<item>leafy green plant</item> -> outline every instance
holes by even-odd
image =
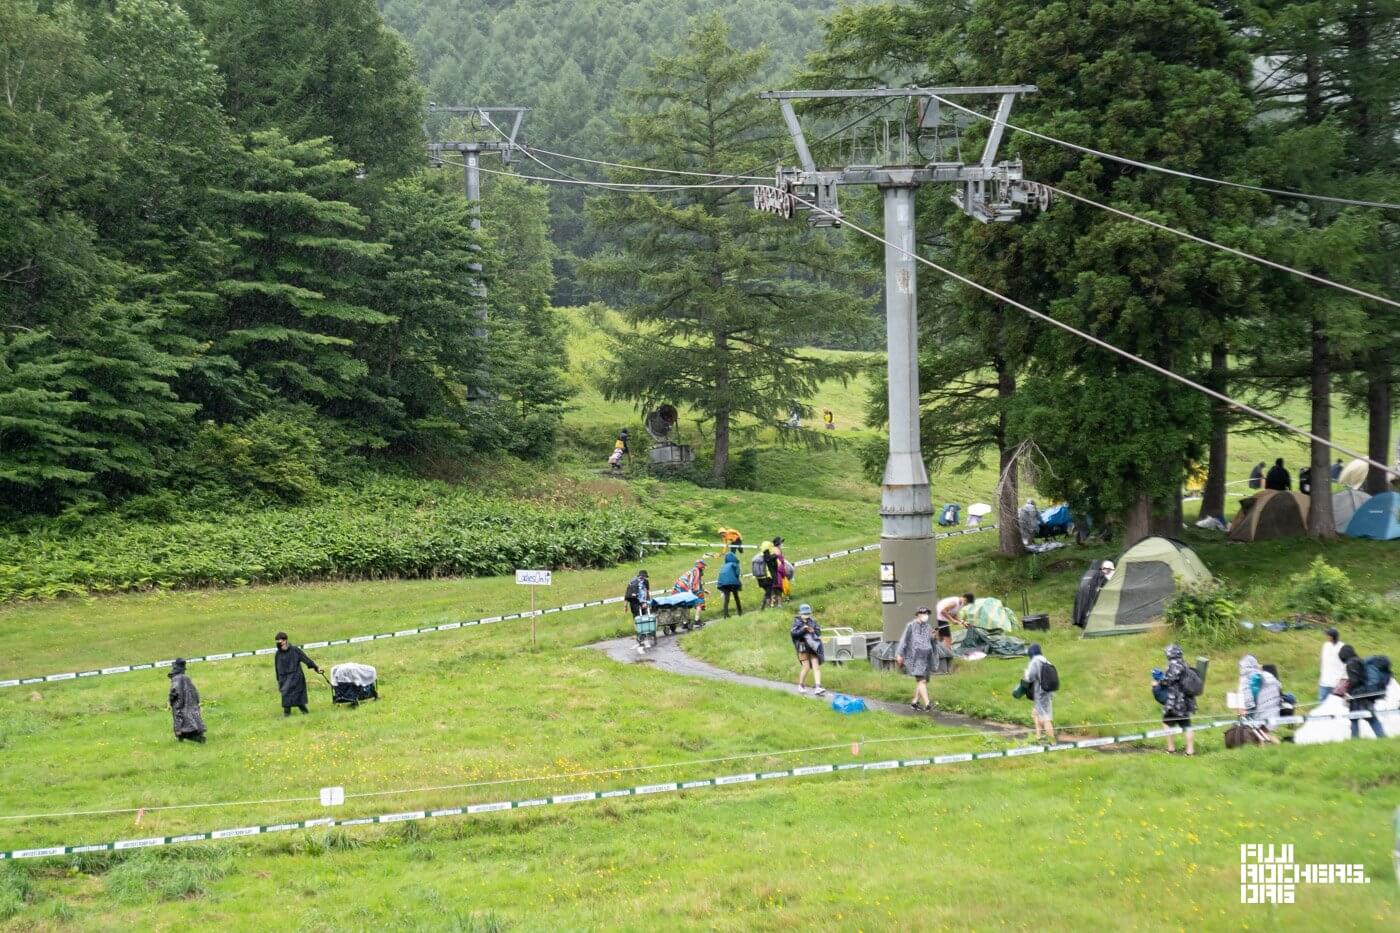
[[[1216,582],[1180,587],[1164,612],[1167,622],[1179,630],[1182,638],[1197,643],[1220,646],[1240,643],[1247,638],[1248,631],[1239,625],[1240,613],[1237,594],[1226,585]]]
[[[1318,556],[1306,571],[1291,576],[1285,603],[1289,609],[1318,621],[1337,621],[1360,620],[1370,617],[1374,611],[1374,602],[1356,591],[1345,571],[1328,564],[1323,557]]]

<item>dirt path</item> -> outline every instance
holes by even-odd
[[[683,676],[698,677],[739,685],[780,691],[824,704],[829,703],[831,694],[824,697],[798,693],[795,683],[777,681],[741,674],[711,665],[687,654],[680,645],[681,635],[659,635],[657,645],[642,655],[637,653],[635,639],[630,637],[610,640],[590,645],[591,649],[602,651],[615,661],[631,664],[643,664]],[[935,709],[930,712],[916,712],[907,705],[868,698],[864,700],[868,708],[900,716],[925,718],[940,725],[964,729],[978,729],[993,733],[1007,733],[1015,731],[1017,727]]]

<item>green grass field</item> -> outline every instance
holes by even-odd
[[[311,831],[139,852],[0,863],[0,925],[15,929],[298,929],[547,930],[592,928],[833,929],[1395,929],[1400,898],[1391,864],[1391,815],[1400,802],[1400,744],[1378,742],[1224,751],[1219,732],[1204,733],[1197,759],[1165,756],[1158,740],[1117,750],[823,776],[395,825]],[[171,735],[162,670],[0,690],[0,849],[147,837],[330,815],[352,817],[792,767],[1006,748],[1015,738],[961,732],[874,712],[846,718],[808,699],[617,664],[586,645],[631,631],[622,609],[611,606],[544,617],[533,646],[529,621],[312,651],[323,667],[350,659],[377,666],[384,700],[353,710],[332,707],[325,684],[311,678],[312,715],[282,719],[269,658],[192,665],[211,735],[207,746],[178,745]],[[64,600],[0,608],[0,679],[268,645],[278,628],[305,642],[520,611],[529,597],[507,577],[267,586]],[[717,525],[737,526],[751,542],[783,533],[793,558],[876,540],[878,490],[860,476],[855,448],[864,389],[860,383],[826,390],[816,406],[838,410],[838,446],[806,449],[762,438],[761,492],[702,490],[684,483],[601,479],[586,456],[565,461],[563,488],[605,499],[618,490],[657,514],[677,539],[711,540]],[[1005,595],[1051,614],[1054,630],[1038,637],[1063,674],[1056,720],[1073,735],[1126,731],[1092,724],[1155,718],[1147,684],[1167,634],[1080,641],[1066,623],[1073,588],[1085,563],[1113,548],[1069,548],[1032,562],[999,559],[993,533],[940,543],[940,589]],[[1229,544],[1193,530],[1185,534],[1210,568],[1241,591],[1246,619],[1281,615],[1287,579],[1320,554],[1375,597],[1400,591],[1395,542]],[[1299,862],[1363,864],[1371,884],[1299,887],[1296,904],[1267,907],[1240,904],[1239,845],[1294,843]],[[795,677],[785,611],[731,618],[686,638],[686,649],[713,664],[782,681]],[[803,568],[794,597],[813,603],[823,624],[878,628],[873,553]],[[1202,715],[1219,711],[1243,650],[1279,664],[1287,686],[1306,699],[1316,679],[1317,636],[1261,634],[1227,650],[1184,645],[1213,659]],[[933,682],[939,705],[1004,722],[1028,722],[1028,704],[1010,698],[1021,664],[988,658]],[[618,568],[559,573],[540,606],[618,595],[637,565],[665,584],[704,551],[673,549]],[[587,364],[600,361],[598,334],[583,324],[574,348],[580,407],[569,418],[575,438],[599,437],[600,461],[612,431],[637,413],[587,394]],[[902,677],[828,665],[828,687],[903,701],[910,685]],[[991,468],[934,477],[937,501],[988,499]],[[1400,628],[1393,620],[1346,627],[1357,649],[1400,654]],[[1234,444],[1235,475],[1275,451],[1294,460],[1293,447],[1248,437]],[[340,785],[352,799],[330,812],[315,800],[320,787]],[[1363,425],[1339,412],[1338,438],[1359,443]],[[139,808],[133,812],[7,817]]]

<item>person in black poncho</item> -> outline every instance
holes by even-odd
[[[305,677],[301,667],[304,665],[319,673],[320,669],[299,646],[290,645],[286,632],[279,632],[276,636],[277,649],[274,655],[274,664],[284,715],[289,716],[292,708],[296,707],[304,714],[308,713],[308,697]]]
[[[186,673],[186,661],[181,657],[173,662],[168,676],[170,683],[168,705],[171,710],[174,734],[179,741],[205,742],[206,727],[202,717],[198,690]]]

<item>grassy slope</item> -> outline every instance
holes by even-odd
[[[220,925],[249,930],[283,920],[290,906],[304,929],[626,926],[791,927],[1085,926],[1238,928],[1246,924],[1386,929],[1400,904],[1388,868],[1388,814],[1400,801],[1392,747],[1378,743],[1223,754],[1214,736],[1193,763],[1156,754],[1071,753],[1056,760],[988,763],[936,772],[873,773],[382,830],[299,835],[115,859],[0,866],[0,918],[28,928]],[[532,653],[526,623],[316,653],[325,664],[353,658],[380,666],[386,701],[357,711],[331,709],[313,682],[314,715],[282,721],[265,658],[195,667],[214,739],[202,749],[172,743],[158,672],[0,692],[0,813],[300,795],[340,782],[351,792],[699,759],[766,749],[841,744],[782,762],[848,760],[851,738],[920,740],[866,747],[862,758],[959,750],[996,743],[873,714],[849,720],[793,698],[622,667],[571,647],[626,630],[621,612],[612,607],[551,617]],[[278,627],[309,640],[517,610],[525,603],[512,581],[495,579],[286,586],[68,601],[0,610],[0,677],[263,644]],[[765,493],[707,491],[669,482],[633,484],[632,491],[682,534],[708,537],[716,524],[736,524],[752,539],[785,533],[795,557],[875,539],[878,490],[858,478],[853,444],[828,451],[768,446],[761,463]],[[950,590],[1014,591],[1025,579],[1035,608],[1050,611],[1059,629],[1043,639],[1067,683],[1057,703],[1061,723],[1137,719],[1155,712],[1144,682],[1163,641],[1155,636],[1079,642],[1061,628],[1080,567],[1099,550],[1059,552],[1036,573],[989,556],[990,534],[940,546],[941,582]],[[1301,860],[1364,862],[1374,885],[1300,888],[1297,905],[1273,910],[1238,905],[1238,843],[1296,842]],[[230,810],[150,813],[137,829],[128,816],[0,825],[2,847],[66,839],[120,838],[315,814],[315,804],[276,804]],[[1303,542],[1231,547],[1192,534],[1208,566],[1245,588],[1251,618],[1278,612],[1279,582],[1320,548]],[[707,628],[688,645],[724,665],[783,678],[793,676],[784,614],[769,612]],[[797,583],[827,624],[876,625],[873,554],[805,569]],[[1027,708],[1009,699],[1017,665],[987,660],[934,683],[945,705],[1021,720]],[[1393,546],[1348,540],[1321,550],[1371,593],[1400,587]],[[1255,645],[1304,696],[1315,674],[1316,639],[1288,634]],[[618,593],[631,568],[562,575],[544,599],[553,604]],[[383,812],[512,796],[509,790],[477,788],[351,803],[344,811]],[[831,686],[901,698],[907,682],[852,669],[827,671]],[[935,476],[936,499],[986,498],[992,471]],[[572,423],[607,438],[611,419],[636,415],[586,396]],[[519,786],[514,795],[638,783],[652,777],[598,777]],[[764,767],[761,760],[648,772],[657,781]],[[843,439],[862,390],[852,385],[816,400],[837,410]],[[1348,632],[1359,647],[1398,650],[1393,629]],[[681,570],[694,555],[678,552],[646,558],[656,579]],[[1235,449],[1238,476],[1274,445],[1244,440]],[[1207,702],[1217,708],[1233,653],[1217,656]],[[1341,418],[1339,435],[1355,441],[1359,423]],[[31,902],[18,908],[13,895],[27,885]]]

